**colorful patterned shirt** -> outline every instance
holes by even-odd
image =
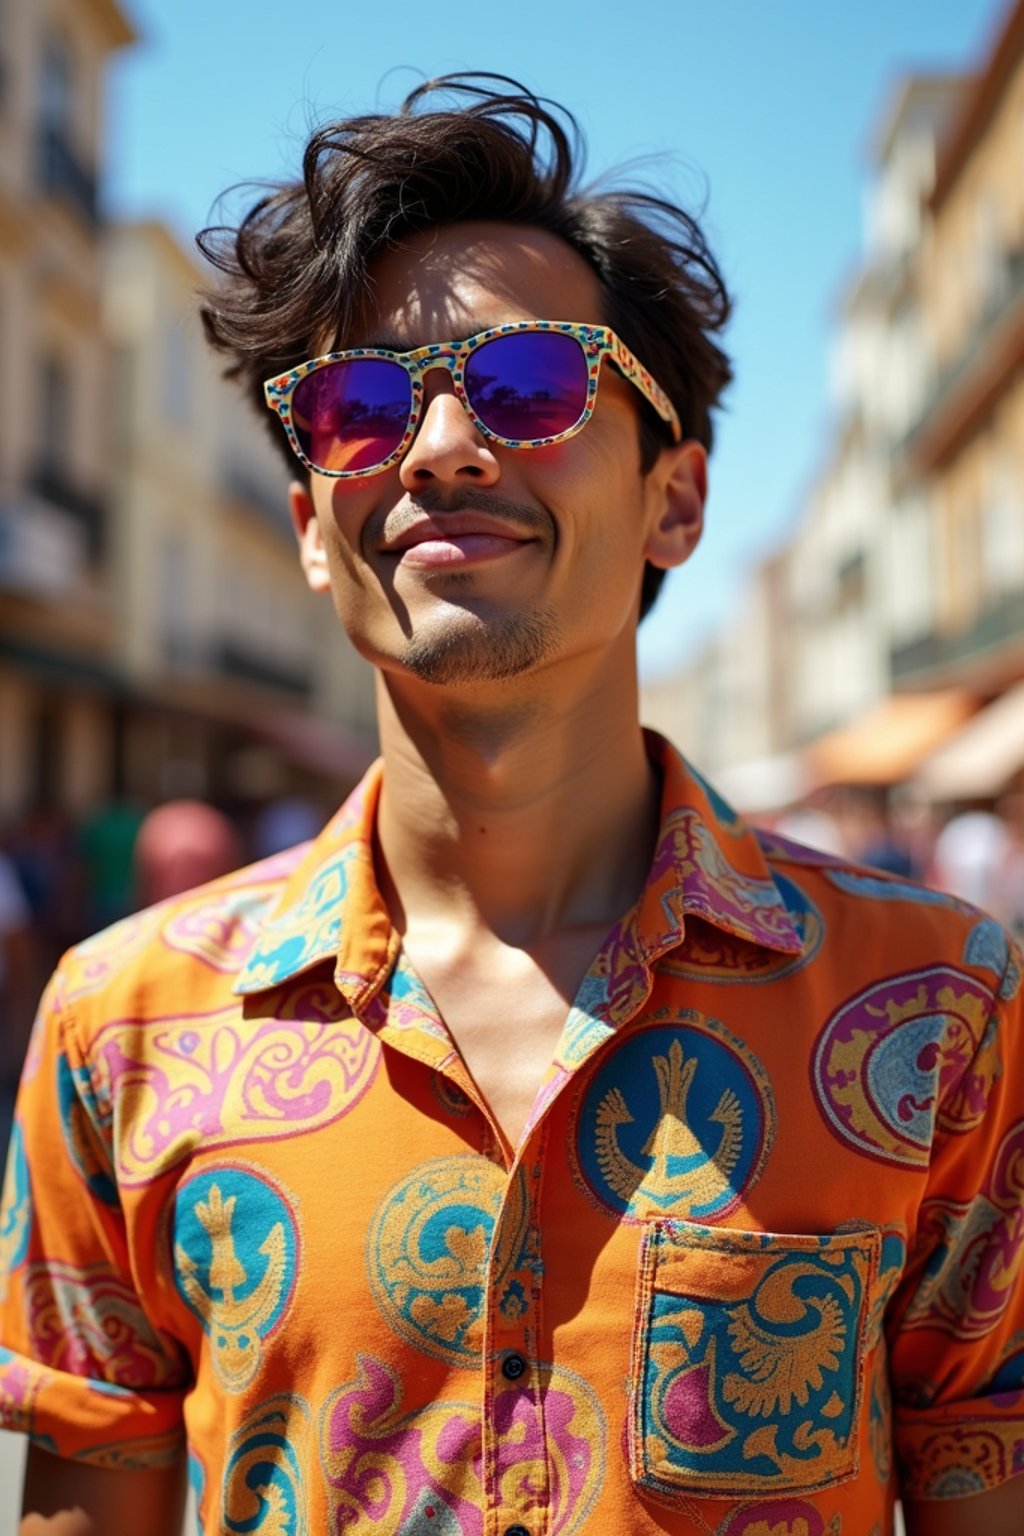
[[[568,1536],[575,1532],[710,1533],[719,1536],[883,1536],[899,1489],[932,1500],[989,1488],[1024,1471],[1024,1296],[1017,1282],[1024,1238],[1024,1080],[1018,960],[999,926],[964,904],[750,830],[670,748],[651,738],[664,778],[661,829],[645,892],[611,932],[581,985],[515,1155],[511,1157],[432,1000],[407,963],[374,879],[372,835],[382,770],[373,771],[316,842],[127,919],[71,952],[49,985],[25,1067],[0,1217],[0,1421],[58,1454],[115,1468],[189,1456],[202,1531],[417,1536]],[[493,1021],[515,1051],[515,1015]]]

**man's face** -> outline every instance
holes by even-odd
[[[684,560],[699,538],[704,468],[703,449],[692,443],[667,447],[648,477],[640,474],[638,393],[605,361],[595,414],[578,435],[546,448],[515,451],[482,437],[454,393],[446,370],[430,371],[418,433],[401,463],[377,475],[346,481],[313,474],[310,490],[293,487],[293,509],[308,578],[315,589],[330,587],[338,613],[355,646],[378,668],[446,685],[499,680],[587,652],[603,652],[635,627],[644,560],[667,566]],[[549,319],[603,323],[599,285],[590,267],[558,237],[526,227],[478,222],[420,232],[380,258],[372,269],[374,307],[344,346],[377,345],[403,350],[464,337],[510,321]]]

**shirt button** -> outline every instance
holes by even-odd
[[[530,1536],[528,1529],[524,1526],[520,1524],[513,1524],[506,1528],[504,1536]]]
[[[514,1381],[519,1379],[525,1372],[527,1368],[526,1362],[520,1354],[513,1352],[506,1356],[502,1363],[502,1373],[507,1380]],[[512,1527],[506,1532],[506,1536],[518,1536],[518,1532],[525,1528],[519,1527]],[[528,1531],[524,1536],[529,1536]]]

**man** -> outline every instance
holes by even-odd
[[[23,1532],[176,1533],[184,1433],[203,1531],[520,1535],[590,1532],[883,1536],[902,1493],[914,1533],[1019,1532],[1024,1411],[1019,966],[997,925],[957,903],[755,834],[637,716],[634,632],[662,572],[687,560],[700,536],[711,414],[729,370],[715,339],[729,309],[719,274],[693,222],[654,200],[575,191],[569,140],[541,103],[470,79],[452,105],[425,86],[398,115],[343,122],[313,137],[301,182],[266,197],[235,232],[207,242],[225,277],[204,308],[208,333],[255,393],[260,383],[301,466],[291,504],[306,576],[378,671],[382,761],[313,846],[205,887],[81,945],[51,983],[26,1069],[5,1204],[4,1418],[32,1435]]]

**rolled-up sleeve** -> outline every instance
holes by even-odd
[[[182,1404],[191,1377],[188,1359],[179,1343],[154,1325],[135,1280],[111,1150],[112,1107],[101,1102],[63,1000],[63,975],[58,969],[40,1004],[17,1101],[0,1206],[0,1427],[20,1431],[54,1454],[107,1466],[161,1465],[184,1455]]]
[[[940,1063],[941,1092],[932,1162],[905,1277],[890,1313],[889,1343],[895,1438],[904,1496],[918,1500],[959,1498],[993,1488],[1024,1472],[1024,1287],[1020,1275],[1024,1250],[1024,1017],[1022,1013],[1020,953],[1012,948],[987,1029],[974,1056],[962,1071]]]

